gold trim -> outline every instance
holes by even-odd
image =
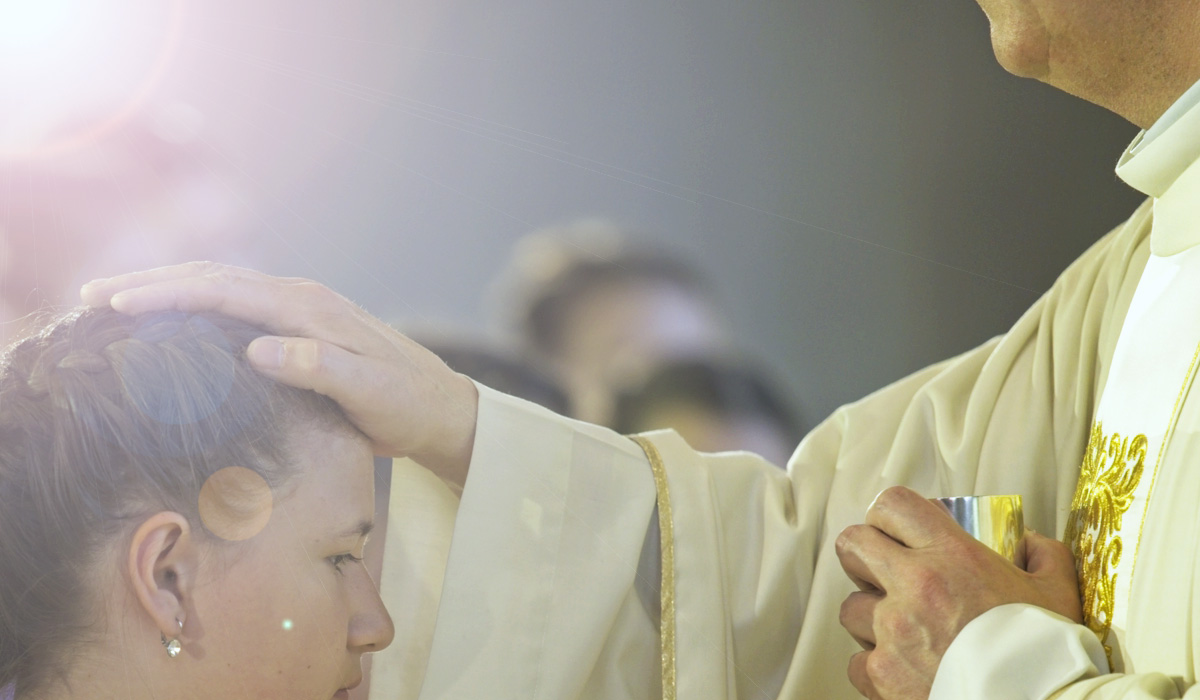
[[[1144,526],[1154,492],[1160,465],[1174,432],[1182,405],[1196,374],[1197,363],[1200,358],[1200,344],[1198,344],[1190,364],[1182,386],[1175,402],[1163,441],[1157,456],[1139,526],[1130,574],[1130,590],[1132,591]]]
[[[649,461],[656,487],[661,545],[661,620],[660,624],[662,689],[663,700],[676,700],[676,636],[674,546],[673,523],[667,478],[662,458],[653,442],[643,436],[630,436],[643,449]]]
[[[1107,642],[1115,611],[1116,579],[1125,539],[1121,535],[1123,517],[1133,504],[1143,473],[1148,450],[1147,437],[1141,434],[1128,438],[1115,433],[1105,436],[1102,422],[1095,421],[1085,452],[1064,538],[1075,556],[1085,623],[1097,636],[1104,647],[1110,668],[1114,668],[1112,648]],[[1151,473],[1132,550],[1133,560],[1129,570],[1130,590],[1133,585],[1144,528],[1161,466],[1177,425],[1181,409],[1200,364],[1200,344],[1198,344],[1171,412]]]
[[[1071,547],[1075,558],[1084,623],[1097,637],[1103,646],[1111,670],[1113,650],[1108,640],[1114,614],[1117,571],[1123,550],[1122,518],[1132,505],[1143,474],[1148,450],[1148,439],[1140,434],[1131,438],[1115,433],[1105,437],[1102,422],[1097,421],[1093,426],[1083,460],[1064,538]]]

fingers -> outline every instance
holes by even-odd
[[[84,301],[92,305],[110,304],[117,311],[128,314],[171,309],[187,312],[216,312],[264,327],[270,332],[282,336],[305,336],[337,344],[360,354],[384,353],[388,344],[382,337],[387,328],[347,299],[312,281],[296,278],[275,278],[250,270],[207,263],[190,263],[88,283],[81,291]]]
[[[256,275],[261,274],[251,270],[209,262],[191,262],[182,264],[167,266],[125,274],[110,278],[90,281],[81,288],[81,301],[90,306],[106,306],[113,295],[125,290],[165,282],[214,274],[223,271],[231,274],[246,275]]]
[[[1024,544],[1026,552],[1026,568],[1029,573],[1037,575],[1044,574],[1058,574],[1064,572],[1069,572],[1071,576],[1075,576],[1075,567],[1074,558],[1069,547],[1060,541],[1042,535],[1032,530],[1026,532]]]
[[[860,645],[865,650],[870,651],[876,647],[876,636],[874,630],[875,607],[884,597],[879,593],[858,591],[850,594],[844,601],[841,607],[839,618],[841,624]]]
[[[369,361],[335,345],[307,338],[284,338],[265,336],[254,340],[247,348],[247,357],[255,368],[278,381],[300,388],[312,390],[327,395],[338,393],[340,386],[348,380],[362,380],[366,372],[363,366]]]
[[[895,486],[882,491],[868,509],[865,520],[866,524],[873,526],[902,544],[913,549],[927,547],[948,537],[954,537],[965,534],[944,508],[906,487]]]
[[[399,366],[393,359],[356,354],[336,344],[316,339],[266,336],[254,340],[247,349],[247,357],[257,370],[280,382],[326,395],[338,403],[351,421],[371,439],[378,455],[412,457],[444,478],[461,485],[471,456],[478,396],[475,386],[468,378],[453,372],[427,351],[415,354]]]
[[[848,676],[851,683],[860,694],[871,700],[875,700],[880,697],[868,673],[868,660],[872,652],[865,651],[852,655],[848,669]]]
[[[894,560],[904,554],[904,547],[874,527],[867,525],[856,525],[845,528],[835,541],[835,551],[844,570],[859,589],[867,592],[887,590],[891,572],[894,568]]]
[[[189,263],[90,282],[81,291],[84,302],[96,306],[109,305],[116,311],[129,314],[166,310],[220,313],[264,328],[267,334],[253,342],[246,352],[256,369],[284,383],[323,394],[338,402],[353,425],[370,438],[377,455],[410,456],[452,484],[462,485],[472,457],[478,399],[477,387],[470,379],[451,370],[441,360],[341,296],[316,282],[295,278],[277,278],[246,269],[207,263]]]
[[[378,407],[386,405],[399,394],[414,391],[412,386],[398,386],[393,383],[389,362],[351,352],[334,343],[308,338],[283,338],[266,336],[254,340],[247,349],[247,357],[257,370],[278,381],[299,388],[311,390],[327,396],[336,401],[351,418],[366,432],[372,435],[371,422]],[[393,417],[386,415],[381,418],[385,420]]]

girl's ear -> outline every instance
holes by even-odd
[[[176,512],[159,512],[145,520],[136,530],[129,548],[128,571],[134,591],[142,607],[167,639],[179,638],[186,619],[186,609],[197,575],[198,561],[197,543],[186,518]]]

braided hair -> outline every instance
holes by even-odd
[[[196,532],[204,532],[198,513],[198,495],[208,476],[232,464],[254,469],[274,488],[290,477],[289,439],[297,427],[317,422],[328,428],[347,425],[335,403],[315,393],[281,385],[255,372],[244,358],[247,345],[264,331],[248,324],[215,314],[152,313],[130,318],[108,309],[82,309],[63,315],[38,333],[12,344],[0,361],[0,687],[26,693],[48,684],[78,645],[88,643],[104,625],[105,611],[90,581],[113,569],[112,547],[130,536],[139,519],[162,510],[173,510],[190,519]]]

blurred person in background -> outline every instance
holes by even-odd
[[[559,376],[571,398],[571,416],[597,423],[610,424],[613,407],[613,388],[664,359],[720,350],[728,340],[727,326],[704,275],[679,257],[631,243],[620,228],[603,220],[581,220],[565,226],[538,230],[517,243],[508,267],[498,282],[496,313],[532,359],[545,363]]]
[[[154,266],[198,258],[250,264],[237,223],[239,207],[224,170],[202,149],[203,116],[186,104],[172,103],[117,127],[77,149],[43,157],[0,160],[0,345],[5,343],[33,321],[31,313],[75,304],[77,286],[89,279],[137,267]],[[74,121],[66,121],[62,130],[69,132]]]
[[[480,338],[456,337],[448,334],[428,335],[417,333],[410,336],[438,356],[453,370],[481,381],[506,393],[541,405],[557,413],[564,414],[569,413],[570,403],[566,390],[562,388],[553,376],[541,370],[515,352]]]
[[[632,434],[661,429],[673,429],[699,452],[750,451],[758,454],[777,466],[783,467],[803,434],[801,426],[783,396],[779,395],[765,374],[749,363],[725,359],[695,358],[666,362],[655,368],[644,380],[620,392],[612,426],[620,433]]]

